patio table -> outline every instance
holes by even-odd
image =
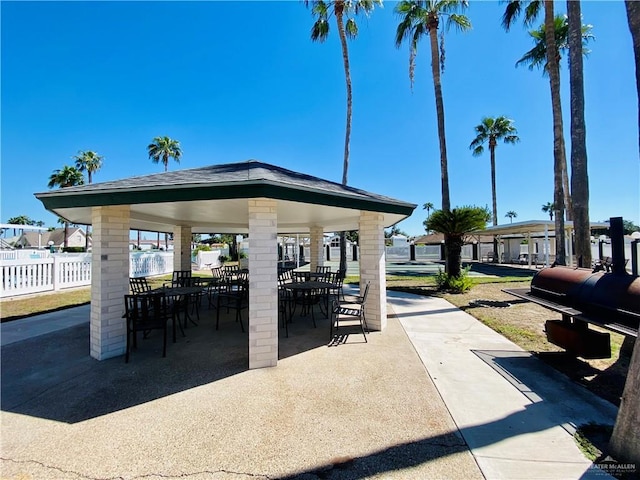
[[[322,281],[311,280],[302,282],[296,281],[285,284],[281,287],[293,292],[293,308],[290,314],[290,319],[295,312],[298,296],[300,296],[301,303],[303,307],[303,315],[308,307],[311,311],[314,327],[316,326],[313,305],[319,303],[322,311],[322,305],[320,302],[324,296],[325,302],[325,308],[323,313],[328,317],[328,298],[329,290],[336,287],[333,283]],[[323,290],[323,294],[316,293]]]

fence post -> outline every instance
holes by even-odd
[[[61,259],[57,255],[53,255],[52,274],[52,282],[54,291],[58,291],[60,288],[61,264]]]
[[[415,261],[416,259],[416,249],[415,244],[410,244],[410,261]]]

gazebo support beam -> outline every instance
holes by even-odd
[[[192,231],[191,227],[178,226],[174,226],[173,231],[173,236],[174,252],[173,257],[174,267],[174,271],[191,271],[191,245]]]
[[[322,226],[312,226],[310,229],[310,270],[314,272],[317,266],[323,266],[324,262],[324,232]]]
[[[361,211],[360,218],[359,240],[360,244],[360,291],[363,292],[367,282],[370,281],[370,286],[365,311],[366,320],[369,328],[382,331],[386,328],[387,320],[386,287],[386,271],[384,233],[384,215],[375,212]]]
[[[278,252],[277,241],[277,201],[270,199],[264,198],[248,199],[249,251],[248,255],[249,273],[249,369],[277,366],[278,358],[278,296],[277,273]]]
[[[93,241],[90,328],[90,353],[92,357],[101,360],[125,354],[126,338],[126,323],[122,316],[124,308],[123,297],[129,292],[129,246],[130,206],[92,207]]]

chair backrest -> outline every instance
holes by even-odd
[[[215,267],[211,269],[212,273],[212,276],[215,278],[221,278],[224,276],[224,272],[223,267],[219,266],[221,267]]]
[[[169,317],[169,312],[167,304],[167,297],[161,293],[140,295],[139,294],[125,295],[125,316],[130,323],[129,328],[135,330],[137,325],[142,325],[146,328],[153,328],[152,323],[157,323],[158,329]]]
[[[331,267],[329,266],[316,266],[316,272],[319,273],[324,273],[331,272]]]
[[[185,271],[174,271],[172,277],[172,286],[182,287],[191,285],[192,272],[190,269]]]
[[[130,288],[133,294],[138,294],[147,292],[151,290],[151,288],[147,281],[146,277],[141,277],[139,278],[130,278],[129,280]]]
[[[360,303],[363,305],[365,304],[370,286],[370,281],[367,281],[364,291],[363,295],[360,297],[359,302]]]

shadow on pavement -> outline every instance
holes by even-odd
[[[186,336],[178,335],[176,343],[172,343],[169,334],[166,358],[162,358],[162,340],[160,331],[152,331],[147,339],[138,338],[138,349],[132,351],[129,363],[125,365],[124,356],[98,361],[90,356],[89,323],[7,345],[2,348],[2,383],[1,396],[2,410],[69,423],[75,423],[148,402],[152,400],[216,381],[248,370],[248,333],[242,333],[239,326],[233,319],[234,312],[220,321],[220,329],[216,331],[214,311],[204,309],[198,326],[191,325],[185,330]],[[280,329],[280,360],[329,343],[329,320],[316,318],[319,328],[313,328],[310,319],[299,317],[289,327],[289,338],[284,338],[284,330]]]

